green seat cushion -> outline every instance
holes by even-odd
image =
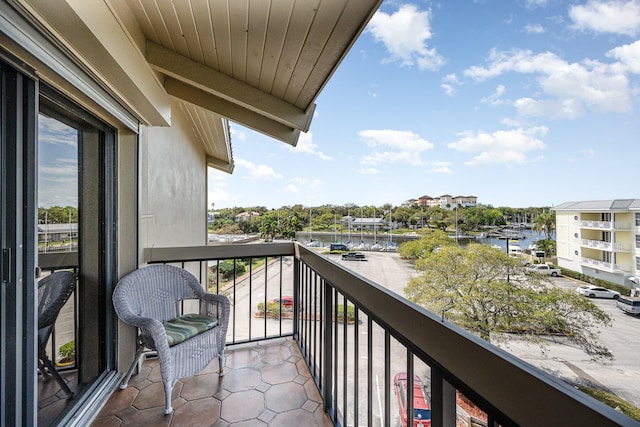
[[[170,320],[164,323],[163,325],[165,329],[169,346],[174,346],[183,342],[203,332],[210,330],[218,325],[218,319],[213,317],[193,313],[189,313]]]

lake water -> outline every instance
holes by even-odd
[[[392,234],[390,238],[388,233],[377,233],[375,237],[371,234],[364,233],[362,234],[353,232],[349,235],[348,233],[314,232],[310,234],[307,232],[300,232],[296,234],[296,239],[301,242],[308,244],[311,240],[316,245],[322,247],[327,247],[332,243],[350,243],[357,248],[362,243],[362,249],[366,250],[374,246],[376,243],[384,247],[391,241],[397,245],[409,240],[413,240],[420,237],[415,235],[394,235]],[[523,238],[509,241],[510,247],[515,246],[519,246],[523,250],[527,249],[530,245],[538,240],[543,239],[544,235],[533,232],[532,230],[524,229],[522,233]],[[495,238],[483,238],[472,240],[481,243],[500,247],[502,250],[506,251],[507,240]],[[459,241],[462,246],[471,240],[461,239]]]

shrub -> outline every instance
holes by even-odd
[[[225,260],[220,263],[218,267],[220,274],[223,278],[223,279],[228,280],[232,278],[234,274],[234,264],[233,260]],[[246,271],[246,263],[239,261],[235,261],[235,272],[236,276],[244,274]]]
[[[75,360],[75,341],[73,340],[71,341],[66,343],[59,347],[59,353],[61,357],[61,362],[69,362]]]

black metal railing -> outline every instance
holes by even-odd
[[[425,390],[415,389],[429,405],[432,426],[455,426],[464,406],[478,409],[485,414],[470,413],[477,425],[582,425],[638,425],[634,421],[558,380],[367,279],[353,273],[328,257],[294,243],[270,243],[245,245],[146,249],[146,258],[149,263],[173,263],[198,272],[206,278],[215,264],[217,274],[221,262],[233,259],[233,274],[215,291],[226,292],[234,304],[228,344],[294,335],[323,399],[325,409],[335,425],[395,425],[402,417],[412,421],[414,412],[422,402],[414,399],[414,381],[424,381]],[[266,307],[270,299],[289,293],[293,298],[292,308],[285,318],[282,310],[273,318],[267,318]],[[241,275],[235,270],[238,260],[265,259],[263,265]],[[255,318],[258,303],[264,303],[265,311],[263,318]],[[407,383],[401,388],[402,377]]]

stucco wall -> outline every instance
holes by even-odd
[[[159,247],[203,245],[207,242],[206,224],[207,202],[207,174],[206,157],[199,143],[192,133],[190,126],[178,107],[174,105],[172,111],[172,127],[142,127],[140,134],[140,202],[139,206],[140,228],[140,253],[146,248]]]

